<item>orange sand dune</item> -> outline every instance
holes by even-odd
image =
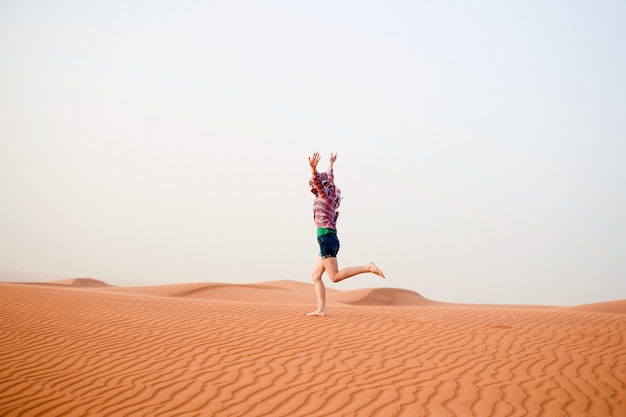
[[[329,297],[334,301],[346,304],[358,306],[416,306],[437,304],[435,302],[427,299],[412,291],[388,288],[380,288],[376,289],[371,289],[355,290],[342,293],[338,293],[334,294]]]
[[[161,296],[165,297],[188,298],[210,300],[219,300],[229,302],[265,303],[278,304],[304,304],[309,305],[315,299],[312,285],[294,281],[273,281],[259,284],[192,283],[144,287],[117,288],[109,290],[114,292]],[[342,304],[368,306],[414,306],[432,304],[436,302],[425,299],[415,292],[399,289],[385,288],[367,289],[342,292],[327,287],[327,305],[338,305]],[[85,287],[97,286],[86,283]]]
[[[71,279],[61,280],[51,282],[54,284],[65,285],[76,287],[88,288],[89,287],[107,287],[110,285],[102,281],[91,278],[75,278]]]
[[[613,301],[598,303],[588,304],[571,307],[567,307],[567,309],[572,310],[590,312],[606,313],[615,314],[626,314],[626,300],[616,300],[618,301]]]
[[[131,287],[127,288],[117,287],[108,290],[112,292],[192,299],[209,300],[215,300],[227,302],[263,303],[278,304],[310,304],[313,293],[312,285],[293,281],[275,281],[257,284],[236,284],[214,283],[192,283],[142,287]],[[327,294],[329,298],[338,291],[327,289]]]
[[[0,284],[0,416],[303,416],[626,416],[626,315],[601,312],[599,308],[530,308],[465,306],[431,302],[408,290],[382,289],[342,292],[328,291],[333,303],[326,318],[303,316],[315,305],[312,285],[284,281],[248,285],[204,284],[129,288],[94,286],[88,281],[78,281],[68,285]]]

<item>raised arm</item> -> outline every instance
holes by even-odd
[[[314,178],[317,174],[317,166],[321,158],[318,152],[315,152],[312,157],[309,157],[309,163],[312,170],[312,175]]]
[[[333,168],[334,162],[336,161],[337,157],[337,153],[333,154],[331,153],[330,159],[329,170],[330,172]]]

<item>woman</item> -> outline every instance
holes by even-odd
[[[317,166],[321,156],[316,152],[309,159],[309,163],[312,170],[312,177],[309,183],[312,192],[315,196],[313,207],[315,223],[317,227],[317,238],[320,249],[320,253],[313,271],[312,276],[317,298],[317,309],[305,315],[311,316],[326,316],[325,301],[325,287],[322,280],[322,276],[325,271],[333,282],[338,282],[356,275],[369,272],[385,278],[383,273],[372,261],[368,265],[348,267],[338,270],[337,254],[340,244],[338,239],[336,226],[338,215],[337,209],[341,200],[340,190],[335,186],[333,166],[338,154],[331,154],[329,172],[317,173]]]

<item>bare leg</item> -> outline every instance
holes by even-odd
[[[317,300],[317,308],[315,311],[305,314],[308,316],[326,316],[325,303],[326,299],[325,294],[325,287],[322,280],[322,276],[325,270],[325,267],[321,257],[318,257],[317,261],[312,274],[312,277],[315,289]]]
[[[367,265],[361,266],[347,267],[341,270],[338,270],[338,262],[336,257],[331,257],[323,259],[324,268],[327,273],[333,282],[338,282],[356,275],[369,272],[378,275],[383,278],[385,277],[382,271],[372,262]]]

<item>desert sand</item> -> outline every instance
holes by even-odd
[[[413,292],[396,289],[374,289],[343,292],[328,289],[328,317],[304,317],[316,304],[312,285],[287,280],[247,285],[200,283],[134,288],[115,287],[94,279],[74,279],[49,283],[0,283],[0,416],[249,416],[457,416],[569,416],[626,417],[626,300],[565,308],[561,307],[449,304],[428,300]]]

